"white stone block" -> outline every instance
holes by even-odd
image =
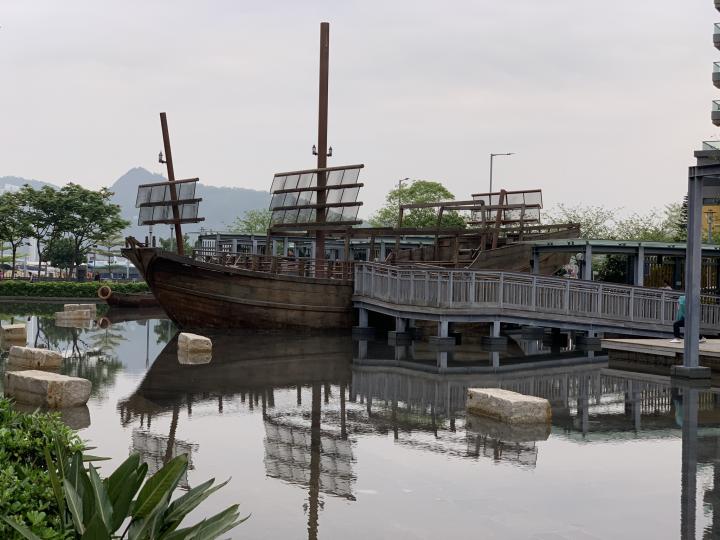
[[[504,422],[494,418],[469,413],[466,417],[465,422],[466,433],[507,443],[525,443],[548,440],[552,425],[548,422],[544,422],[525,424],[512,424]]]
[[[6,341],[11,342],[26,341],[27,337],[26,324],[12,324],[0,326],[0,338]]]
[[[4,389],[5,395],[12,398],[20,403],[57,408],[74,407],[86,404],[89,398],[92,385],[90,381],[85,379],[67,376],[45,371],[33,370],[25,371],[9,371],[5,373]]]
[[[12,370],[25,370],[29,369],[52,370],[57,370],[61,367],[63,358],[59,352],[44,349],[28,347],[14,346],[10,348],[7,364],[7,369]]]
[[[212,341],[208,338],[200,335],[189,333],[183,333],[185,332],[179,334],[178,343],[178,352],[212,353]]]
[[[96,304],[88,303],[84,304],[64,304],[64,312],[84,311],[88,311],[95,315],[97,310]]]
[[[56,320],[80,320],[92,318],[95,316],[95,312],[88,310],[73,310],[69,311],[55,312],[55,316]]]
[[[468,388],[466,407],[472,413],[497,419],[501,421],[513,424],[546,423],[551,420],[551,409],[549,401],[543,398],[529,396],[506,390],[494,388]]]
[[[207,364],[211,362],[212,358],[212,352],[201,352],[182,350],[178,350],[178,362],[183,365],[198,365]]]

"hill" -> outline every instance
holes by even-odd
[[[225,230],[238,216],[242,216],[245,210],[269,207],[270,196],[268,192],[240,188],[208,186],[200,183],[197,188],[197,196],[204,199],[200,204],[200,216],[207,218],[202,223],[184,226],[184,232],[199,232],[200,228],[214,230]],[[135,204],[138,186],[142,184],[165,181],[165,177],[151,172],[143,168],[138,167],[131,169],[108,187],[114,193],[113,201],[121,206],[123,217],[131,221],[131,226],[125,231],[125,235],[133,235],[142,240],[148,231],[148,227],[138,227],[137,222],[138,213]],[[57,184],[35,180],[30,180],[17,177],[0,177],[0,191],[18,188],[25,184],[38,188],[47,185],[57,188]],[[156,228],[155,235],[162,237],[169,237],[169,227],[166,232],[163,225],[162,229]]]

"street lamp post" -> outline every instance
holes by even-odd
[[[407,176],[406,178],[400,179],[398,181],[398,225],[399,225],[401,213],[402,199],[401,201],[402,193],[402,183],[406,181],[410,180]]]
[[[493,161],[494,157],[499,156],[510,156],[516,154],[512,152],[510,153],[491,153],[490,156],[490,164],[489,187],[489,192],[492,193],[493,175]]]

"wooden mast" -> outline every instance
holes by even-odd
[[[166,113],[161,111],[160,115],[166,166],[167,164],[168,179],[170,183],[170,192],[172,204],[172,210],[176,240],[177,252],[180,255],[184,255],[184,241],[181,228],[179,207],[177,203],[178,199],[176,190],[174,170],[171,151]]]
[[[328,124],[328,90],[329,68],[329,22],[322,22],[320,29],[320,55],[319,88],[318,130],[317,169],[323,169],[327,167],[327,158],[328,144],[327,140]],[[325,259],[325,232],[318,227],[316,234],[315,259],[319,263]],[[317,203],[319,207],[316,211],[316,220],[319,225],[326,221],[326,210],[323,206],[327,198],[327,190],[318,190],[317,195]],[[326,172],[318,172],[317,181],[317,186],[321,188],[326,186]],[[316,265],[316,270],[322,267],[320,263]]]

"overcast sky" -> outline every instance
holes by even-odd
[[[489,152],[517,152],[514,157],[496,158],[494,185],[508,189],[543,188],[546,208],[558,202],[608,205],[643,212],[681,198],[686,191],[687,168],[701,142],[719,136],[710,121],[711,100],[720,96],[711,83],[712,62],[720,59],[712,44],[713,23],[720,20],[711,0],[598,0],[344,1],[194,1],[0,0],[0,174],[98,187],[108,185],[134,165],[165,173],[156,162],[162,143],[158,112],[167,111],[177,177],[199,176],[204,183],[268,190],[274,172],[314,166],[311,147],[316,141],[319,22],[331,22],[329,141],[335,151],[330,164],[364,163],[364,216],[379,206],[391,184],[404,177],[442,181],[459,199],[487,188]]]

